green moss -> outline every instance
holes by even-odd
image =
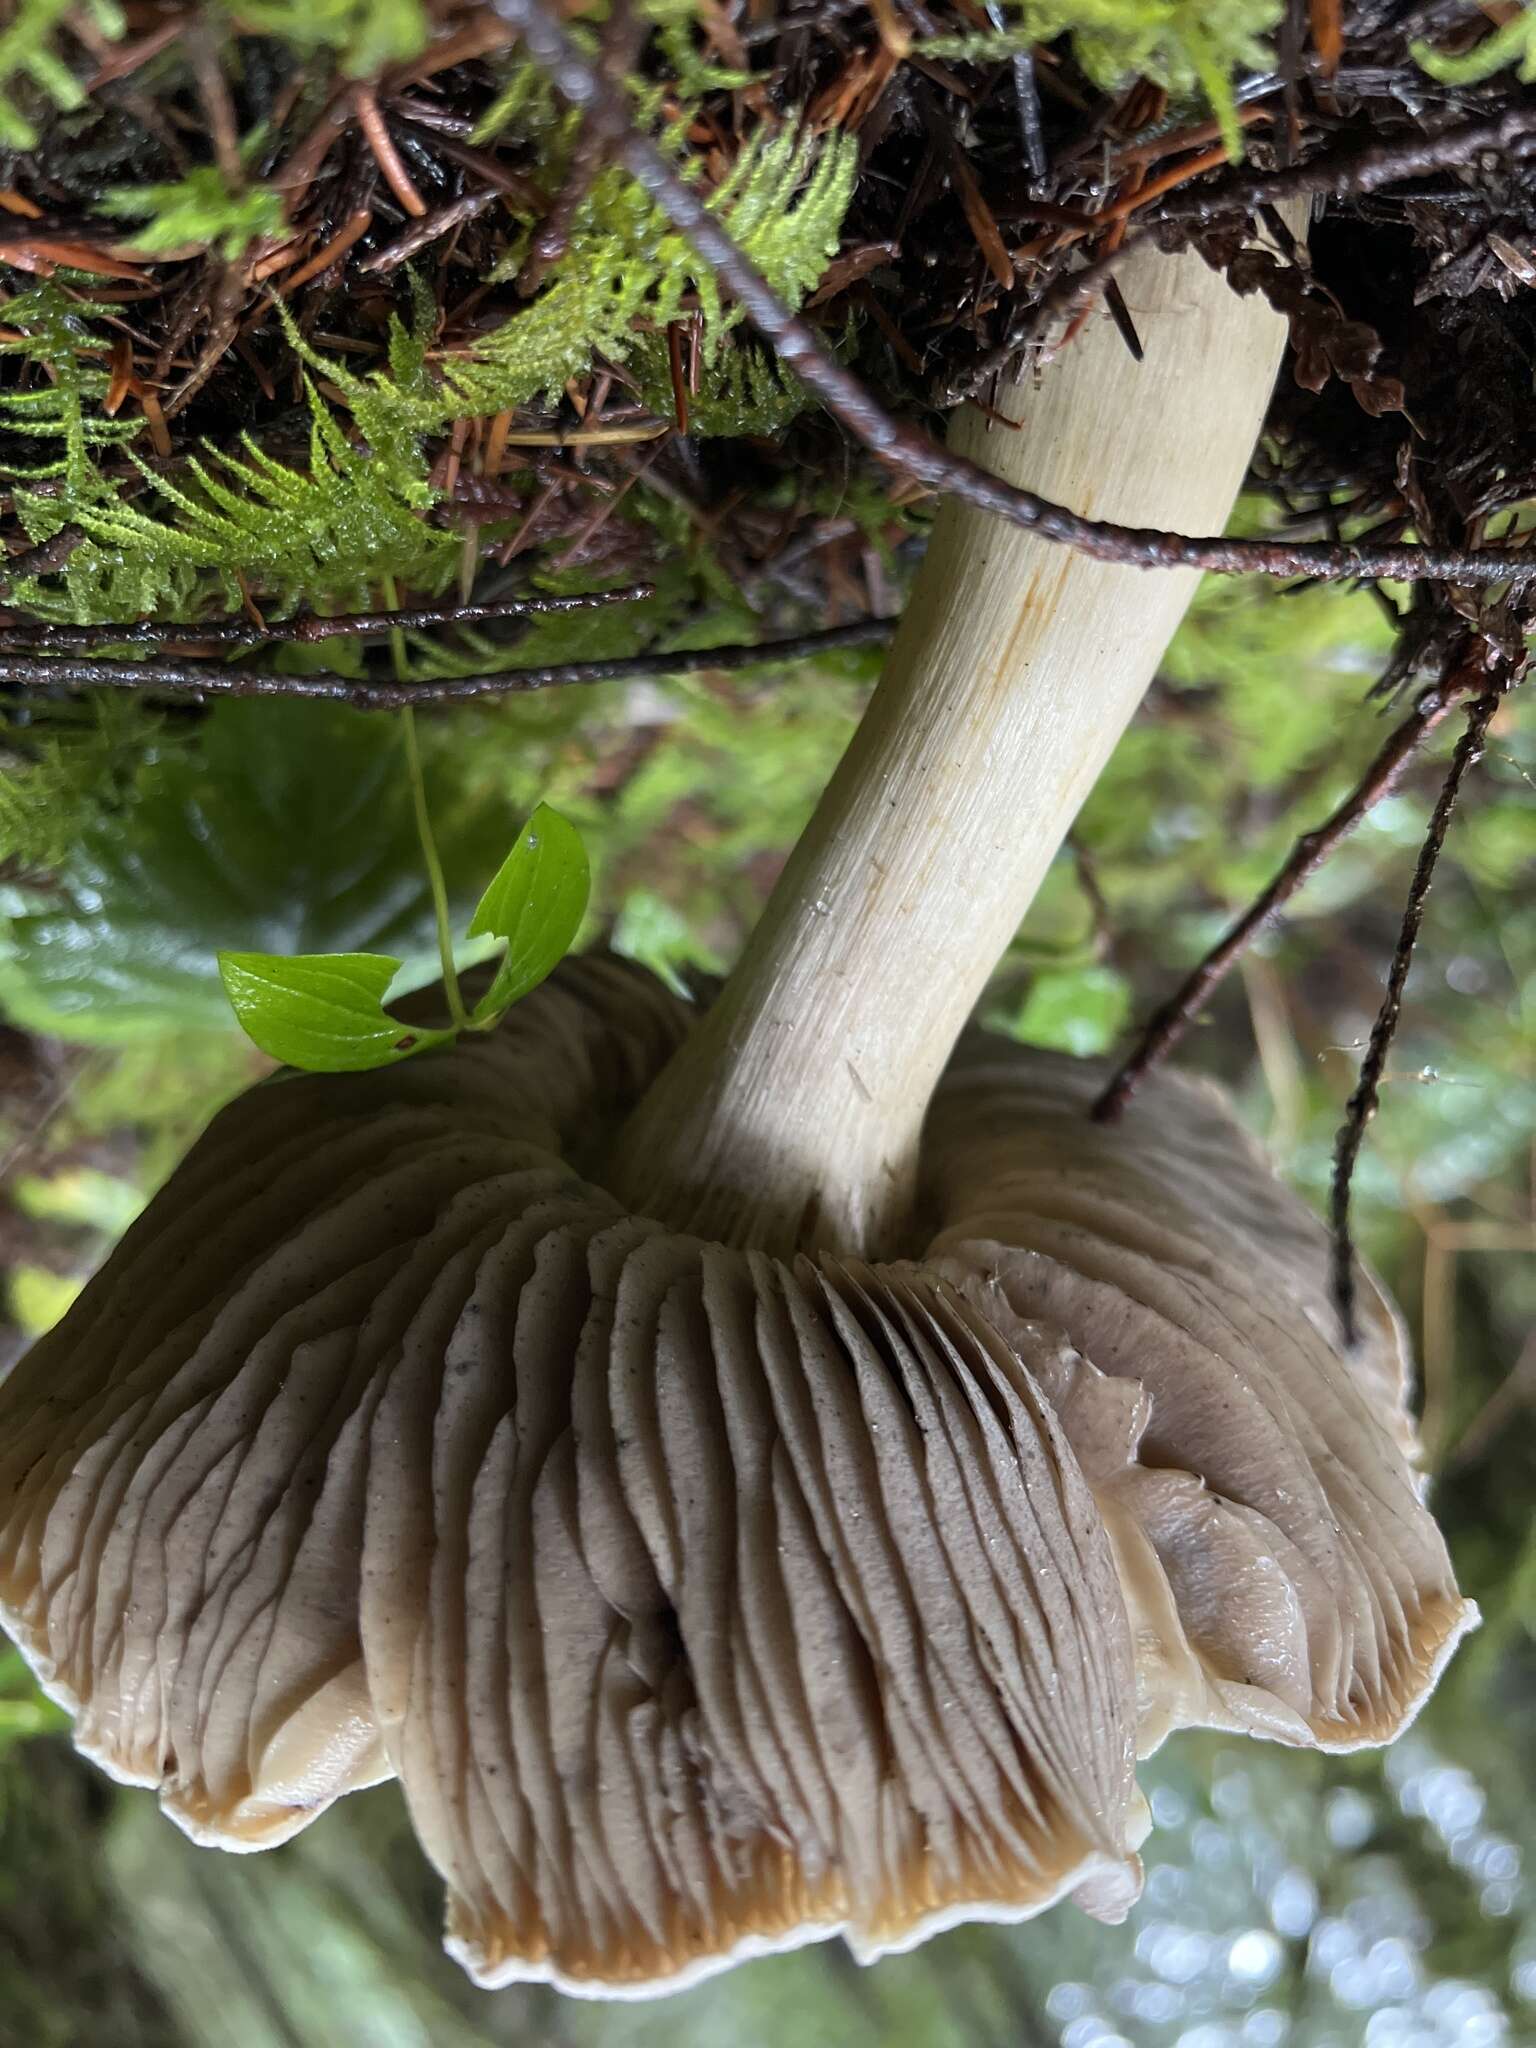
[[[30,149],[38,140],[38,127],[15,97],[18,86],[65,112],[82,105],[85,94],[60,51],[59,37],[75,0],[21,0],[10,20],[0,31],[0,145],[19,150]],[[124,33],[126,19],[114,0],[85,0],[84,16],[100,34],[114,39]]]
[[[1460,56],[1443,53],[1424,41],[1413,44],[1413,57],[1430,76],[1445,84],[1461,86],[1483,82],[1505,68],[1518,67],[1518,78],[1528,83],[1536,79],[1536,10],[1526,4],[1501,26],[1493,29]]]
[[[1093,81],[1112,91],[1140,75],[1164,87],[1177,98],[1204,97],[1217,117],[1230,158],[1242,156],[1242,132],[1237,119],[1234,79],[1240,72],[1266,69],[1274,57],[1267,39],[1282,16],[1279,0],[1128,0],[1003,0],[1003,14],[1012,21],[1004,30],[932,39],[919,46],[927,53],[953,59],[982,60],[1070,35],[1077,59]]]
[[[186,245],[213,247],[229,262],[241,257],[253,242],[281,233],[284,223],[283,196],[272,187],[260,184],[233,190],[217,165],[195,167],[178,182],[116,188],[101,200],[106,212],[130,219],[148,217],[144,226],[134,232],[126,246],[146,256],[179,252]]]

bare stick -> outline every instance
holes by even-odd
[[[362,263],[358,268],[365,274],[376,274],[391,270],[452,230],[495,205],[500,195],[491,189],[468,193],[424,215],[400,237]]]
[[[1413,141],[1318,158],[1274,175],[1247,175],[1171,197],[1140,227],[1116,246],[1048,287],[1036,308],[1036,321],[1073,310],[1140,246],[1170,224],[1208,221],[1303,197],[1324,196],[1335,198],[1362,196],[1405,178],[1465,165],[1484,153],[1505,157],[1515,145],[1536,132],[1536,108],[1528,104],[1513,108],[1492,122],[1452,126]],[[1001,366],[994,351],[946,396],[966,397]],[[1003,360],[1017,348],[1015,343],[1002,353]]]
[[[449,625],[467,625],[593,609],[646,599],[654,594],[654,585],[640,583],[609,591],[561,597],[530,595],[498,602],[311,617],[259,625],[245,617],[183,622],[157,620],[78,627],[31,621],[0,624],[0,649],[37,648],[56,653],[90,652],[115,645],[193,643],[239,647],[283,643],[308,644],[338,638],[356,638]]]
[[[500,671],[402,684],[360,682],[334,674],[303,676],[228,667],[212,662],[138,664],[86,658],[54,658],[0,651],[0,680],[40,688],[110,688],[177,696],[286,698],[343,703],[362,710],[389,710],[610,681],[635,680],[787,662],[882,642],[893,630],[894,620],[869,619],[819,632],[764,642],[669,652],[658,650],[630,656]]]
[[[1393,791],[1419,748],[1471,686],[1463,668],[1449,680],[1423,691],[1412,714],[1390,734],[1352,791],[1323,823],[1301,836],[1273,880],[1149,1019],[1137,1042],[1094,1106],[1093,1118],[1104,1123],[1118,1119],[1146,1075],[1170,1055],[1204,1011],[1216,989],[1277,912],[1327,860],[1378,802]]]
[[[977,462],[945,449],[925,433],[900,424],[826,351],[812,330],[790,312],[696,193],[634,125],[626,98],[580,50],[543,0],[494,0],[500,16],[520,32],[528,49],[566,99],[599,126],[613,152],[725,282],[760,332],[837,419],[875,455],[915,480],[952,494],[1042,537],[1100,559],[1145,568],[1190,568],[1226,573],[1309,575],[1325,582],[1365,577],[1485,584],[1536,576],[1536,563],[1498,549],[1458,551],[1417,546],[1384,547],[1243,541],[1214,536],[1197,537],[1091,519],[993,475]]]
[[[16,583],[30,577],[42,577],[56,573],[86,538],[84,530],[68,524],[49,539],[9,558],[0,557],[0,595]]]
[[[359,124],[383,175],[393,194],[407,213],[417,219],[425,217],[428,209],[410,176],[389,132],[387,124],[371,87],[360,85],[355,90],[354,103]]]
[[[1350,1225],[1350,1201],[1352,1178],[1367,1126],[1378,1108],[1380,1082],[1401,1015],[1403,996],[1437,863],[1465,775],[1483,751],[1488,728],[1502,698],[1502,689],[1492,688],[1473,703],[1433,811],[1413,877],[1383,999],[1336,1144],[1331,1193],[1332,1251],[1332,1291],[1346,1347],[1356,1342],[1354,1253]]]

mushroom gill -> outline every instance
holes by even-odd
[[[77,1742],[118,1778],[151,1786],[194,1839],[242,1850],[285,1840],[342,1793],[398,1773],[424,1846],[450,1884],[449,1944],[482,1983],[542,1977],[576,1990],[660,1991],[746,1955],[840,1930],[866,1959],[963,1917],[1023,1917],[1067,1893],[1113,1917],[1135,1896],[1142,1811],[1131,1763],[1170,1727],[1198,1721],[1336,1747],[1386,1739],[1420,1700],[1468,1615],[1392,1435],[1400,1409],[1396,1325],[1384,1308],[1358,1363],[1329,1340],[1317,1226],[1271,1176],[1209,1088],[1159,1078],[1116,1129],[1087,1124],[1095,1067],[978,1036],[965,1043],[935,1101],[921,1163],[932,1241],[920,1262],[786,1259],[671,1232],[583,1178],[686,1029],[688,1009],[637,968],[572,960],[488,1037],[375,1075],[279,1078],[225,1109],[58,1329],[0,1386],[0,1613],[51,1691],[77,1713]]]
[[[1395,1310],[1362,1270],[1363,1338],[1351,1353],[1340,1349],[1323,1226],[1281,1183],[1210,1084],[1169,1074],[1108,1127],[1088,1115],[1104,1076],[1091,1062],[1017,1048],[978,1033],[964,1041],[933,1102],[922,1157],[925,1202],[937,1225],[928,1258],[1029,1360],[1077,1453],[1114,1538],[1138,1647],[1143,1753],[1175,1725],[1230,1727],[1339,1751],[1389,1741],[1414,1714],[1475,1612],[1458,1595],[1443,1541],[1413,1482],[1405,1337]]]
[[[1027,1365],[988,1319],[923,1267],[793,1259],[712,1245],[631,1215],[577,1171],[681,1037],[687,1009],[639,971],[593,958],[569,963],[489,1038],[373,1075],[280,1078],[224,1110],[66,1319],[0,1388],[0,1612],[52,1692],[76,1712],[78,1744],[120,1779],[158,1786],[167,1811],[198,1840],[244,1850],[281,1842],[345,1792],[398,1773],[424,1845],[450,1884],[449,1944],[482,1983],[541,1976],[576,1990],[658,1991],[741,1956],[840,1930],[869,1958],[961,1917],[1023,1917],[1069,1892],[1116,1916],[1137,1891],[1132,1650],[1110,1542],[1077,1462]]]

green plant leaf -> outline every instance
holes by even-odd
[[[1110,967],[1092,965],[1037,975],[1013,1024],[1013,1035],[1023,1042],[1086,1056],[1107,1052],[1130,1013],[1130,989],[1124,977]]]
[[[487,1025],[544,979],[569,949],[584,916],[590,890],[590,868],[584,845],[573,824],[542,802],[522,827],[515,846],[481,897],[468,930],[471,937],[487,934],[506,939],[508,948],[489,989],[473,1010],[473,1022]]]
[[[361,953],[294,956],[222,952],[217,959],[227,996],[243,1029],[261,1050],[289,1065],[313,1072],[361,1071],[392,1064],[416,1052],[451,1040],[453,1032],[410,1027],[387,1014],[382,999],[403,963],[392,956]]]
[[[219,950],[295,955],[362,952],[403,956],[418,983],[438,977],[432,905],[393,722],[341,707],[250,701],[219,705],[189,738],[147,760],[122,800],[98,811],[47,886],[28,893],[0,951],[0,1002],[12,1022],[82,1040],[119,1043],[188,1028],[228,1031],[232,1020],[213,960]],[[471,785],[434,744],[425,762],[428,801],[443,824],[440,845],[453,913],[463,917],[506,846],[504,786]]]

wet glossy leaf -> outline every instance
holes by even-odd
[[[584,845],[574,825],[542,802],[522,827],[514,847],[483,894],[469,927],[469,936],[491,935],[507,940],[507,952],[473,1014],[476,1023],[490,1022],[545,978],[571,946],[584,916],[590,889],[590,868]]]
[[[229,1000],[243,1029],[260,1049],[288,1065],[314,1072],[362,1071],[395,1063],[413,1053],[450,1040],[451,1032],[408,1027],[384,1011],[383,998],[402,965],[395,957],[359,953],[300,956],[226,952],[219,955],[218,965]]]
[[[431,906],[394,721],[327,706],[252,702],[221,705],[195,737],[150,769],[137,794],[90,825],[63,868],[10,926],[11,957],[0,962],[0,999],[14,1021],[81,1039],[117,1042],[186,1026],[227,1029],[230,1014],[214,960],[220,949],[278,954],[385,952],[406,958],[409,979],[429,979],[436,959]],[[429,752],[425,776],[452,901],[461,911],[505,846],[505,795],[487,786],[466,800],[457,774],[445,774]]]

